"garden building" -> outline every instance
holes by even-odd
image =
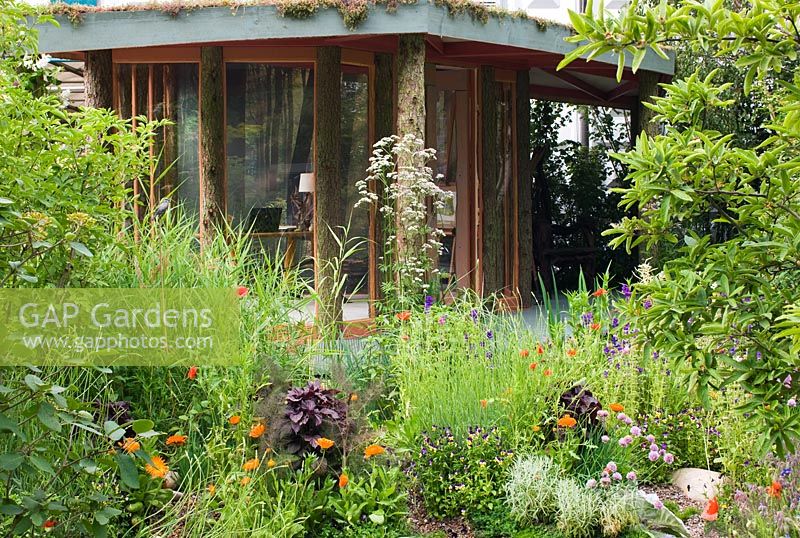
[[[482,294],[501,293],[511,307],[529,304],[538,260],[534,260],[529,118],[531,98],[632,110],[633,135],[648,124],[649,110],[641,106],[673,72],[674,63],[649,54],[635,74],[628,65],[617,82],[617,64],[611,56],[574,62],[558,72],[557,65],[574,46],[563,39],[571,34],[568,27],[466,2],[422,2],[393,4],[287,2],[279,5],[239,5],[180,8],[176,5],[67,10],[58,16],[60,25],[40,27],[40,50],[57,58],[83,61],[87,104],[116,109],[123,117],[172,120],[153,142],[152,152],[161,156],[158,167],[134,188],[143,214],[167,195],[198,216],[200,239],[222,221],[249,226],[257,240],[280,245],[288,264],[303,262],[319,278],[321,261],[338,255],[328,227],[349,225],[349,235],[369,238],[367,249],[347,261],[348,292],[357,291],[363,305],[345,307],[345,320],[369,317],[380,290],[378,264],[383,244],[375,211],[351,210],[358,198],[356,181],[364,179],[372,144],[384,136],[413,134],[438,151],[434,171],[442,175],[442,188],[453,192],[453,202],[438,218],[445,231],[445,251],[438,262],[457,287],[472,288]]]

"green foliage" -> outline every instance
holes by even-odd
[[[528,524],[546,523],[551,521],[556,509],[556,486],[562,470],[549,458],[538,456],[524,456],[515,461],[510,471],[509,478],[505,486],[506,501],[510,509],[510,513],[518,522]]]
[[[800,4],[770,1],[730,7],[722,1],[663,3],[650,9],[635,1],[619,16],[587,9],[587,15],[570,14],[578,34],[570,40],[586,42],[563,60],[562,67],[583,54],[595,55],[610,51],[618,55],[620,71],[628,55],[637,69],[649,48],[665,58],[664,44],[678,41],[693,51],[703,51],[716,57],[736,57],[736,68],[744,77],[742,89],[746,95],[757,88],[764,103],[761,128],[769,134],[756,148],[742,147],[731,132],[719,131],[707,119],[732,106],[728,83],[717,84],[717,70],[662,85],[667,94],[650,105],[666,132],[652,139],[642,134],[632,152],[615,155],[629,168],[630,187],[623,189],[622,205],[639,211],[639,217],[626,218],[610,231],[614,245],[653,247],[682,242],[674,259],[664,263],[661,275],[639,286],[634,309],[641,318],[642,336],[663,353],[688,363],[693,370],[692,384],[707,402],[709,388],[739,384],[751,397],[742,399],[739,410],[760,425],[762,433],[757,450],[762,454],[774,446],[781,454],[791,448],[800,432],[800,414],[789,403],[796,393],[789,377],[796,369],[796,354],[790,339],[780,337],[782,327],[775,321],[800,299],[800,268],[800,156],[796,146],[800,131],[797,108],[800,92],[795,79],[788,81],[778,78],[796,59],[800,43],[797,27]],[[720,231],[676,232],[674,222],[688,222],[707,216]]]
[[[55,71],[47,66],[48,57],[40,57],[36,49],[37,37],[24,18],[31,13],[31,8],[4,0],[0,9],[0,44],[4,53],[0,63],[0,93],[4,96],[0,104],[0,258],[0,286],[36,285],[40,287],[64,285],[80,281],[81,269],[98,248],[112,243],[129,213],[121,209],[128,194],[127,183],[147,174],[152,163],[148,150],[148,144],[159,124],[141,121],[134,132],[129,122],[120,119],[112,111],[92,109],[68,112],[60,96],[50,89],[56,82]],[[48,23],[50,18],[39,18],[37,22]]]
[[[10,535],[32,534],[43,528],[57,526],[64,535],[88,534],[102,537],[110,522],[122,514],[120,496],[122,492],[136,490],[148,479],[140,476],[140,466],[149,460],[147,453],[140,449],[128,452],[114,449],[129,432],[147,439],[156,435],[150,421],[131,421],[119,424],[91,402],[84,402],[73,395],[75,391],[43,379],[41,370],[33,369],[4,379],[4,385],[0,385],[0,452],[0,477],[6,493],[0,504],[0,513],[7,517],[0,521],[0,532]],[[74,495],[75,488],[83,490],[84,494]]]
[[[363,475],[350,477],[348,483],[328,498],[327,510],[330,518],[336,522],[343,528],[350,528],[360,525],[367,519],[374,527],[387,529],[397,522],[402,520],[407,512],[406,507],[407,495],[404,482],[405,478],[400,468],[395,466],[387,467],[380,465],[372,465]],[[349,477],[347,470],[342,471]]]
[[[450,429],[434,427],[429,434],[424,435],[421,449],[414,459],[413,473],[415,484],[420,487],[427,512],[433,517],[442,518],[463,515],[470,516],[477,513],[490,513],[499,504],[506,472],[513,456],[512,452],[503,449],[502,439],[498,430],[477,428],[468,432],[466,437],[456,437]]]

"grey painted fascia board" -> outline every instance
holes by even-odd
[[[468,14],[450,15],[446,8],[420,0],[418,4],[400,4],[393,13],[380,6],[372,7],[366,20],[354,30],[347,29],[338,10],[333,8],[321,9],[307,20],[281,16],[276,6],[209,7],[184,10],[175,15],[155,9],[122,11],[90,12],[82,14],[80,22],[74,24],[64,15],[56,17],[60,26],[38,25],[40,50],[48,53],[156,46],[162,46],[289,38],[314,38],[355,35],[389,35],[421,33],[443,37],[518,47],[563,55],[574,49],[576,45],[563,41],[571,32],[559,24],[541,25],[535,21],[521,18],[490,16],[486,23],[474,20]],[[674,71],[674,61],[665,60],[649,53],[642,64],[641,69],[672,75]],[[605,63],[616,63],[615,56],[608,54],[596,59]]]

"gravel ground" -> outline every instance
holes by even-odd
[[[691,507],[695,507],[701,511],[705,508],[705,503],[691,500],[687,497],[677,488],[669,484],[662,485],[645,486],[640,489],[646,493],[656,493],[662,502],[671,501],[675,502],[682,510]],[[710,531],[707,535],[705,532],[705,521],[697,514],[687,519],[684,523],[692,538],[719,538],[717,531]]]

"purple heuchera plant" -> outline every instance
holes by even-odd
[[[287,392],[285,417],[292,432],[297,439],[289,444],[290,452],[297,453],[303,448],[299,438],[313,446],[312,442],[321,435],[322,428],[327,424],[334,424],[345,420],[347,416],[347,406],[341,399],[337,398],[338,390],[324,388],[319,380],[310,381],[303,387],[294,387]]]

